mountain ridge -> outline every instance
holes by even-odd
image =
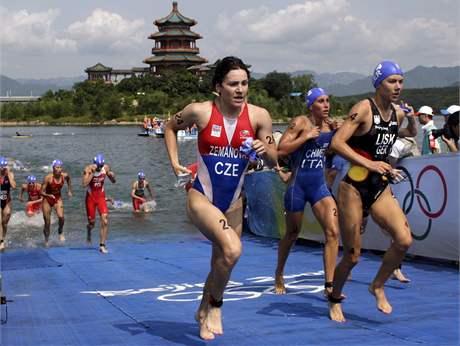
[[[362,74],[349,72],[325,73],[319,73],[309,70],[300,70],[288,73],[292,76],[299,76],[308,74],[312,74],[318,86],[326,89],[329,94],[339,97],[366,93],[373,91],[371,80],[371,76],[366,76]],[[68,77],[62,77],[42,79],[19,78],[17,79],[10,78],[4,75],[0,75],[0,95],[5,96],[8,94],[12,96],[26,96],[31,95],[38,96],[42,95],[49,90],[56,91],[60,89],[70,90],[74,83],[83,81],[87,78],[84,76]],[[428,66],[417,66],[405,73],[405,88],[413,89],[458,86],[460,78],[460,66],[444,67]],[[252,72],[252,76],[257,79],[263,78],[266,74]]]

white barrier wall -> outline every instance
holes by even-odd
[[[400,162],[400,166],[408,175],[409,179],[397,185],[391,185],[393,192],[407,216],[414,240],[408,253],[427,257],[457,261],[459,260],[459,220],[460,216],[459,203],[459,177],[460,155],[456,154],[444,154],[405,159]],[[282,212],[282,206],[284,187],[275,173],[271,172],[258,172],[247,176],[245,184],[245,188],[247,195],[248,221],[251,231],[261,236],[278,237],[286,232]],[[390,238],[370,219],[368,224],[362,236],[362,249],[386,250],[390,243]],[[320,226],[314,218],[309,205],[305,210],[303,226],[300,237],[307,239],[323,242],[324,237]]]
[[[459,178],[460,154],[446,154],[404,159],[400,164],[409,174],[410,180],[392,186],[393,192],[407,216],[413,237],[413,243],[408,252],[411,254],[434,258],[453,260],[458,261],[459,255],[460,212],[459,207]],[[374,222],[370,221],[362,239],[364,248],[385,250],[385,237]]]

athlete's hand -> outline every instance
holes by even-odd
[[[389,173],[391,177],[394,184],[397,184],[405,180],[407,177],[404,172],[404,171],[397,169],[392,169],[390,173]]]
[[[72,191],[68,191],[68,196],[70,199],[73,195]]]
[[[24,199],[22,197],[18,197],[18,198],[20,202],[24,202]]]
[[[319,137],[320,133],[320,131],[319,127],[315,126],[308,130],[309,131],[303,130],[301,134],[302,135],[304,135],[306,141],[311,139],[315,139],[315,138]]]
[[[384,175],[382,174],[387,174],[391,172],[393,169],[391,165],[383,161],[368,161],[370,162],[367,166],[366,168],[370,171],[378,173]]]
[[[266,144],[258,139],[255,139],[252,144],[252,147],[256,154],[260,156],[267,152],[265,145]]]
[[[191,174],[192,172],[188,169],[186,167],[179,165],[175,165],[177,166],[173,166],[173,170],[176,176],[178,176],[180,174]]]
[[[326,118],[330,121],[328,123],[329,125],[331,130],[335,130],[339,129],[342,125],[344,121],[342,120],[344,119],[334,119]]]
[[[454,140],[450,138],[445,137],[444,133],[441,137],[442,141],[447,145],[449,151],[452,152],[456,152],[458,151]]]
[[[405,102],[402,102],[400,108],[402,108],[406,117],[410,118],[414,117],[415,114],[414,109],[411,105]]]

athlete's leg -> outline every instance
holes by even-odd
[[[46,198],[43,199],[42,209],[44,221],[44,228],[43,230],[45,242],[45,247],[49,247],[50,226],[51,220],[51,212],[52,208]]]
[[[58,230],[59,240],[62,244],[65,240],[65,237],[63,232],[64,220],[65,222],[64,215],[64,211],[63,200],[61,199],[59,199],[56,203],[54,207],[55,207],[56,212],[58,219]]]
[[[8,202],[1,211],[1,215],[2,217],[1,221],[2,229],[1,235],[2,237],[0,240],[0,250],[4,249],[6,245],[5,241],[6,241],[7,228],[8,224],[11,214],[11,202]]]
[[[108,253],[107,246],[106,248],[106,243],[108,232],[108,213],[104,213],[100,215],[100,224],[101,222],[100,229],[100,249],[99,247],[100,252],[104,253]]]
[[[211,308],[218,308],[223,296],[223,292],[228,281],[232,270],[241,255],[242,247],[240,239],[240,234],[230,225],[229,220],[220,210],[210,203],[208,199],[202,194],[194,189],[190,189],[188,193],[187,210],[189,216],[191,220],[198,228],[213,244],[213,258],[211,262],[211,269],[205,286],[203,292],[203,299],[196,316],[200,325],[200,336],[204,339],[210,339],[214,338],[214,333],[221,332],[216,328],[211,330],[212,326],[218,326],[219,323],[209,321],[208,316]],[[234,212],[241,215],[242,211],[236,211],[242,208],[240,200],[239,205]],[[233,211],[232,208],[227,214],[232,215]],[[233,224],[235,219],[231,218]]]
[[[26,207],[26,214],[28,217],[32,217],[35,213],[36,211],[34,207],[34,204],[30,202],[27,202]]]
[[[398,268],[404,256],[412,242],[411,232],[406,218],[397,201],[392,197],[390,188],[387,187],[370,209],[372,218],[381,228],[386,230],[392,236],[392,242],[390,247],[384,255],[382,263],[376,276],[368,289],[376,298],[378,309],[387,314],[391,313],[392,309],[384,293],[384,285],[394,270]]]
[[[361,198],[357,190],[351,185],[342,181],[340,182],[338,198],[339,220],[343,246],[343,254],[341,260],[334,271],[333,290],[329,307],[329,315],[332,320],[339,322],[344,322],[345,320],[339,300],[341,299],[343,286],[344,286],[348,276],[353,268],[357,263],[359,259],[361,248],[360,228],[362,223],[362,205]]]
[[[87,231],[87,238],[86,240],[88,245],[91,245],[92,243],[92,234],[91,232],[92,230],[95,226],[95,219],[92,219],[88,218]]]
[[[229,209],[225,214],[229,225],[241,239],[243,215],[243,206],[242,199],[238,199],[240,200],[235,201]],[[221,308],[211,306],[208,314],[206,320],[207,328],[216,334],[223,334],[221,312]],[[223,258],[224,254],[219,246],[214,245],[213,250],[211,262],[211,272],[215,268],[219,268],[219,262]],[[215,281],[210,281],[211,284]],[[225,290],[225,286],[223,289]]]
[[[312,208],[314,215],[321,225],[325,236],[325,244],[323,258],[326,284],[325,285],[325,290],[328,294],[332,293],[332,286],[335,267],[338,254],[339,238],[339,232],[338,209],[335,200],[331,197],[326,197],[315,203]]]
[[[286,227],[286,231],[284,235],[281,239],[279,243],[278,252],[278,256],[277,265],[275,273],[275,294],[285,294],[286,292],[283,275],[284,275],[284,268],[291,249],[295,243],[298,237],[301,230],[302,223],[303,217],[303,211],[299,212],[294,212],[286,211],[285,217]]]
[[[91,246],[92,240],[92,230],[95,226],[95,216],[96,218],[95,209],[95,204],[89,193],[87,192],[85,200],[85,204],[88,222],[87,227],[87,244]]]

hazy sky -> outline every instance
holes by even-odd
[[[197,42],[201,56],[212,62],[227,55],[238,55],[257,72],[308,70],[319,72],[335,72],[346,71],[368,74],[381,59],[396,60],[406,71],[418,65],[431,66],[452,66],[460,64],[459,0],[318,0],[178,0],[180,13],[199,22],[191,29],[205,37]],[[141,61],[150,55],[154,41],[146,39],[148,35],[157,30],[153,20],[166,16],[172,9],[172,0],[132,0],[128,1],[100,0],[20,0],[10,1],[0,0],[1,46],[1,74],[14,78],[38,78],[67,77],[84,75],[84,69],[99,62],[115,68],[148,67]]]

